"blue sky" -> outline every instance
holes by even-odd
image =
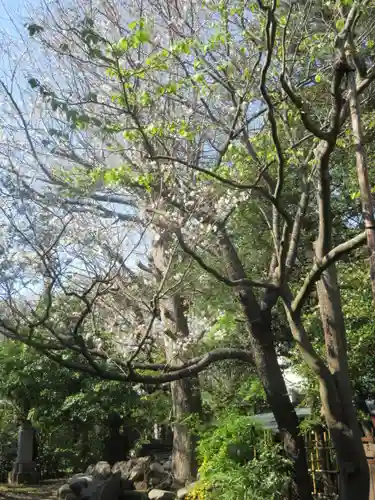
[[[16,30],[11,20],[14,19],[18,24],[22,24],[21,19],[25,17],[27,7],[25,5],[25,0],[0,0],[0,16],[1,28],[5,31],[16,34]]]

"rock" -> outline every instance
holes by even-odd
[[[95,466],[92,474],[95,479],[99,479],[104,480],[108,478],[111,474],[111,467],[108,462],[103,461],[99,461]]]
[[[130,480],[121,478],[121,491],[125,492],[126,491],[134,491],[136,488],[134,482]]]
[[[148,500],[148,497],[147,492],[143,491],[130,491],[124,493],[120,496],[120,500]]]
[[[57,495],[58,500],[77,500],[79,497],[76,496],[72,491],[69,485],[70,484],[63,484],[59,489]]]
[[[68,484],[72,492],[78,497],[89,497],[93,489],[93,477],[89,475],[83,474],[77,474],[68,480]]]
[[[138,491],[143,491],[148,489],[148,486],[147,481],[136,481],[138,482],[134,482],[135,489]]]
[[[130,461],[123,461],[117,462],[113,465],[112,470],[112,474],[117,472],[118,471],[122,472],[121,473],[121,478],[126,479],[128,479],[130,470],[132,467],[132,460],[128,460]],[[134,466],[135,464],[137,462],[134,462]]]
[[[164,474],[164,476],[160,476],[160,475],[150,477],[148,481],[150,487],[165,490],[170,490],[172,485],[173,480],[171,476],[167,474]]]
[[[149,470],[153,475],[158,476],[163,476],[165,475],[165,471],[163,466],[159,463],[157,462],[155,462],[150,465]]]
[[[151,477],[148,482],[150,486],[154,488],[160,486],[162,486],[163,479],[159,476],[155,476],[157,477]]]
[[[158,487],[160,489],[166,489],[170,486],[171,480],[169,473],[165,471],[163,466],[157,462],[153,462],[148,469],[149,473],[149,477],[148,481],[150,486],[154,487]]]
[[[172,459],[171,461],[170,459],[166,461],[163,465],[164,470],[167,471],[171,471],[172,469]]]
[[[184,487],[179,489],[177,492],[177,499],[180,500],[185,500],[186,498],[192,490],[193,490],[197,483],[195,482],[194,482]]]
[[[90,464],[87,468],[85,472],[86,474],[91,475],[92,475],[95,468],[95,464]]]
[[[149,500],[176,500],[176,496],[174,492],[157,489],[152,489],[148,494],[148,496]]]
[[[116,500],[120,497],[121,493],[121,476],[119,472],[114,474],[102,483],[95,492],[95,497],[89,497],[96,500]]]
[[[86,473],[76,473],[69,479],[68,483],[70,484],[71,481],[75,481],[76,479],[85,478],[89,476],[91,477],[93,475]]]
[[[177,492],[177,499],[180,500],[185,500],[189,493],[189,488],[187,487],[186,487],[179,489]]]
[[[151,462],[151,457],[141,457],[136,460],[137,463],[130,471],[128,479],[135,482],[138,481],[143,480],[145,476],[145,474]]]

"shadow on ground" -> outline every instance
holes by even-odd
[[[0,485],[0,500],[49,500],[56,499],[56,493],[58,489],[64,482],[62,479],[58,481],[52,481],[44,482],[37,486],[11,486],[3,484]]]

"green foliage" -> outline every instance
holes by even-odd
[[[200,475],[200,484],[197,488],[204,491],[204,495],[198,496],[196,498],[231,500],[245,499],[252,500],[259,500],[259,498],[276,499],[281,499],[289,480],[288,476],[291,464],[283,455],[281,448],[272,441],[272,436],[255,424],[251,417],[232,412],[224,417],[214,426],[205,432],[199,443],[199,453],[201,464],[199,469]]]
[[[29,24],[25,24],[25,26],[28,32],[30,37],[31,37],[44,31],[44,28],[41,26],[37,24],[33,23],[27,23]]]
[[[0,397],[9,403],[0,407],[0,448],[9,448],[15,441],[17,429],[16,424],[17,418],[21,416],[30,418],[38,430],[40,443],[38,461],[44,475],[51,476],[83,470],[89,463],[102,459],[105,441],[109,431],[108,416],[115,413],[125,420],[133,421],[133,412],[139,423],[139,432],[145,431],[153,425],[153,420],[147,417],[156,415],[157,410],[151,411],[152,401],[142,401],[130,385],[95,379],[59,366],[26,346],[12,343],[0,344],[0,373],[2,381]]]

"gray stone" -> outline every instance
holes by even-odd
[[[163,465],[164,470],[169,471],[173,470],[172,469],[172,460],[170,459],[166,461]]]
[[[164,490],[156,489],[152,489],[148,494],[148,496],[149,500],[175,500],[176,496],[174,492]]]
[[[163,476],[165,475],[165,471],[163,466],[159,463],[157,462],[155,462],[150,465],[149,470],[152,473],[156,476]]]
[[[82,498],[86,497],[90,498],[91,494],[95,489],[94,481],[92,476],[85,474],[77,474],[68,480],[68,484],[72,492],[76,495]]]
[[[148,500],[148,495],[146,491],[129,491],[124,493],[120,496],[120,500]]]
[[[111,467],[108,462],[103,461],[99,461],[95,466],[92,474],[95,479],[99,479],[104,480],[110,477],[111,475]]]
[[[165,486],[161,483],[163,483],[163,478],[159,477],[161,476],[157,476],[155,477],[151,477],[148,482],[150,487],[156,488],[157,487],[162,487]]]
[[[117,473],[115,472],[120,471],[121,475],[121,478],[126,479],[130,478],[129,477],[129,473],[132,465],[131,460],[127,461],[123,461],[117,462],[113,465],[112,469],[112,473]]]
[[[119,472],[118,474],[114,474],[105,481],[98,489],[95,493],[95,497],[90,497],[94,500],[109,500],[116,500],[120,497],[121,493],[121,476]]]
[[[87,474],[92,475],[95,468],[95,464],[90,464],[87,468],[85,472]]]
[[[132,481],[136,482],[137,481],[143,480],[146,473],[150,464],[151,464],[151,457],[139,457],[136,462],[138,462],[136,464],[131,470],[128,478]]]
[[[134,482],[135,489],[138,491],[143,491],[148,489],[148,486],[147,481],[143,481],[145,480],[141,481]]]
[[[197,483],[195,482],[194,482],[184,487],[179,489],[177,492],[177,499],[180,500],[185,500],[186,498],[192,490],[193,490]]]
[[[72,491],[69,485],[70,484],[63,484],[59,489],[57,495],[58,500],[77,500],[79,497],[76,496]]]
[[[189,493],[189,488],[187,487],[186,487],[179,489],[177,492],[177,499],[180,500],[185,500]]]
[[[134,482],[128,479],[121,478],[121,491],[131,491],[136,489]]]

